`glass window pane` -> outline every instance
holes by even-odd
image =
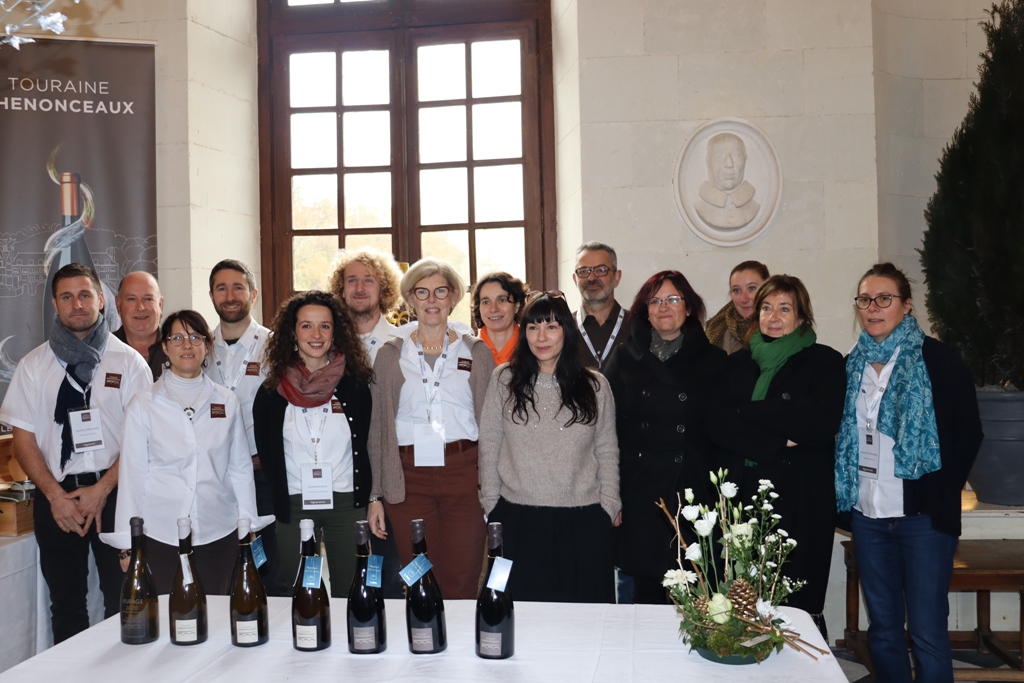
[[[420,170],[420,225],[430,225],[464,223],[468,222],[468,182],[467,169],[463,168]]]
[[[336,56],[334,52],[321,52],[317,53],[300,53],[290,55],[289,68],[290,107],[334,106],[336,102]]]
[[[482,167],[474,168],[474,182],[475,218],[476,222],[501,221],[514,221],[523,220],[524,216],[523,181],[522,164],[502,166]]]
[[[390,111],[370,111],[368,112],[348,112],[343,115],[344,147],[344,166],[388,166],[391,162],[390,133]]]
[[[522,156],[522,140],[521,103],[517,102],[473,105],[473,158],[477,160],[485,159],[518,158]]]
[[[336,234],[320,236],[293,236],[293,289],[300,291],[312,289],[328,289],[329,279],[334,269],[334,264],[338,256],[338,238]]]
[[[323,229],[338,229],[337,178],[335,174],[296,176],[292,177],[292,230]]]
[[[345,229],[363,228],[392,227],[392,211],[391,176],[389,172],[375,173],[346,174],[344,178]]]
[[[378,50],[376,51],[348,51],[342,53],[342,101],[345,106],[385,104],[390,104],[389,50]]]
[[[475,232],[477,260],[477,279],[490,272],[501,271],[507,272],[521,279],[525,279],[526,272],[525,263],[525,237],[523,228],[480,229]]]
[[[478,42],[471,45],[472,67],[472,94],[473,98],[517,95],[521,93],[520,40],[513,40]]]
[[[419,113],[419,162],[424,163],[462,161],[466,161],[466,106],[420,108]]]
[[[393,253],[392,238],[389,233],[380,234],[364,233],[350,233],[345,236],[345,248],[349,250],[358,250],[366,248],[371,248],[376,249],[384,253]]]
[[[446,231],[421,233],[421,250],[422,256],[442,259],[450,264],[462,277],[467,287],[471,284],[469,263],[468,230],[452,230]],[[466,295],[449,318],[469,325],[470,317],[469,297]]]
[[[455,44],[424,46],[417,48],[417,59],[418,98],[420,102],[441,100],[462,99],[466,98],[465,57],[465,44]]]
[[[336,113],[323,113],[291,114],[291,168],[320,168],[337,166],[337,140]]]

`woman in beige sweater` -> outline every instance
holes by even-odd
[[[612,527],[620,522],[618,459],[614,400],[604,376],[583,367],[577,350],[578,331],[562,294],[552,292],[533,298],[524,309],[518,344],[510,362],[495,369],[487,392],[480,427],[480,500],[490,522],[502,522],[504,555],[514,562],[507,588],[513,599],[560,602],[614,602]]]

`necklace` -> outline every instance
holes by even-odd
[[[422,347],[424,351],[441,351],[443,348],[443,344],[433,345],[427,345],[421,343],[421,347]],[[413,333],[416,341],[419,343],[420,339],[417,329],[417,331]],[[449,341],[452,341],[451,336],[451,330],[446,330],[445,334],[449,337]]]
[[[186,406],[184,401],[182,401],[176,393],[174,393],[165,381],[165,389],[172,399],[180,405],[187,417],[191,420],[195,414],[195,409],[191,406]]]

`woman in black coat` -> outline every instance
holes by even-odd
[[[706,429],[711,388],[722,381],[726,354],[709,343],[702,327],[705,311],[704,303],[679,271],[661,271],[650,278],[639,290],[630,312],[631,339],[615,349],[604,371],[615,397],[620,460],[620,494],[623,506],[622,523],[617,532],[617,566],[634,579],[634,601],[638,603],[668,603],[666,592],[661,583],[666,570],[676,567],[677,549],[673,543],[674,532],[657,503],[661,498],[674,512],[678,498],[688,487],[694,490],[697,502],[710,503],[709,471],[717,467]]]
[[[783,575],[808,582],[788,599],[788,604],[808,611],[824,634],[823,608],[827,587],[836,518],[834,475],[835,438],[842,418],[846,381],[844,359],[836,350],[816,343],[810,299],[804,286],[797,277],[778,275],[770,277],[759,289],[756,300],[759,328],[749,339],[750,348],[729,357],[726,382],[716,394],[711,421],[711,440],[728,454],[731,481],[740,481],[742,499],[749,501],[756,492],[761,479],[771,480],[779,497],[772,502],[781,518],[780,526],[797,542]]]

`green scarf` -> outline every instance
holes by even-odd
[[[769,343],[764,338],[760,331],[755,332],[752,336],[749,343],[753,359],[760,368],[761,372],[753,390],[751,401],[757,401],[764,400],[774,376],[791,357],[800,351],[816,343],[816,334],[813,329],[806,329],[798,328],[792,332]]]

